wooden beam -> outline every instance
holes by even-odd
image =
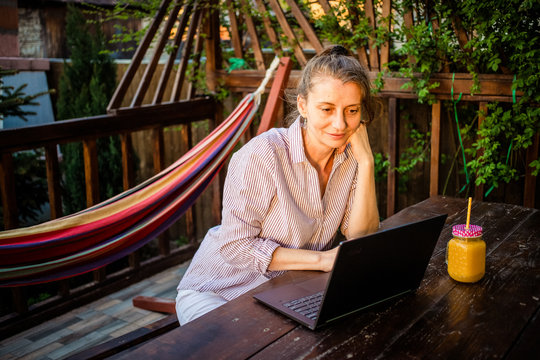
[[[275,125],[280,106],[283,102],[284,92],[292,66],[292,62],[289,57],[280,58],[280,63],[275,75],[272,85],[261,120],[257,133],[258,135],[268,130]]]
[[[300,45],[296,35],[289,24],[281,7],[281,6],[277,0],[268,0],[269,3],[273,11],[275,16],[281,27],[284,34],[288,39],[289,43],[292,48],[297,60],[301,66],[306,66],[307,60]]]
[[[177,0],[176,3],[168,17],[162,32],[156,45],[154,52],[150,61],[146,67],[142,78],[131,103],[131,107],[137,106],[141,105],[143,101],[152,79],[166,44],[167,44],[172,29],[176,21],[179,12],[181,8],[181,0]]]
[[[158,10],[140,44],[136,51],[128,68],[124,74],[111,99],[107,108],[108,111],[121,107],[122,103],[133,78],[141,63],[163,19],[167,12],[167,8],[171,1],[172,0],[163,0]]]
[[[332,9],[330,4],[328,0],[318,0],[318,1],[322,8],[326,15],[332,12]]]
[[[51,219],[56,219],[63,216],[60,181],[61,176],[59,166],[57,147],[53,145],[47,145],[45,149],[46,169],[50,209],[50,213]]]
[[[214,0],[210,0],[205,16],[204,26],[205,31],[206,69],[206,76],[207,86],[209,91],[216,91],[218,86],[216,75],[216,71],[222,68],[222,61],[220,49],[219,18],[219,14],[217,8],[218,1]]]
[[[452,73],[438,73],[431,76],[431,83],[436,82],[440,84],[437,88],[430,90],[438,99],[450,99],[452,85],[454,88],[454,93],[462,93],[462,101],[492,101],[492,100],[512,102],[512,91],[513,75],[491,74],[479,74],[478,76],[481,86],[480,91],[476,92],[472,95],[470,90],[474,82],[472,76],[467,73],[456,73],[454,81],[452,83]],[[218,72],[217,76],[224,81],[224,85],[233,91],[240,89],[247,91],[252,91],[257,88],[263,78],[265,73],[261,71],[245,70],[240,70],[230,74],[223,72]],[[384,82],[384,86],[378,95],[384,97],[411,98],[416,98],[416,95],[409,89],[403,89],[403,85],[411,80],[409,78],[395,77],[391,73],[383,78]],[[300,71],[292,70],[290,78],[289,87],[294,86],[294,82],[300,78]],[[368,73],[372,85],[377,77],[378,71],[372,71]],[[516,94],[518,98],[523,94],[519,90]]]
[[[307,38],[310,43],[314,48],[317,54],[323,51],[323,47],[321,41],[320,41],[311,25],[308,21],[298,5],[295,0],[286,0],[286,1],[290,8],[293,15],[302,29]]]
[[[230,30],[231,40],[233,47],[235,57],[243,59],[244,55],[243,56],[242,41],[241,36],[239,32],[238,20],[236,14],[236,10],[232,1],[233,0],[226,0],[230,24]]]
[[[273,48],[276,55],[279,55],[279,51],[281,50],[281,45],[276,33],[273,27],[263,0],[255,0],[255,5],[258,11],[261,15],[263,23],[263,25],[271,43],[272,43]]]
[[[388,98],[388,147],[389,165],[387,179],[387,206],[386,217],[389,217],[395,213],[397,188],[396,185],[396,173],[395,169],[397,165],[398,144],[397,137],[398,126],[397,111],[397,98]]]
[[[368,19],[368,22],[372,29],[371,34],[368,40],[369,48],[369,54],[370,68],[372,71],[376,71],[380,70],[379,65],[379,60],[378,47],[376,46],[375,35],[376,34],[375,30],[377,26],[377,23],[375,15],[375,10],[373,6],[373,0],[365,0],[364,8],[366,15]]]
[[[182,89],[187,69],[192,47],[193,41],[195,37],[199,23],[199,19],[201,15],[201,10],[197,5],[191,19],[184,46],[181,59],[180,65],[177,71],[174,82],[173,89],[170,100],[174,102],[180,100],[181,94],[181,89]]]
[[[126,131],[132,131],[150,129],[156,125],[165,126],[188,123],[194,121],[213,118],[215,110],[215,100],[208,97],[186,101],[157,105],[144,105],[140,107],[116,109],[110,114],[77,119],[65,120],[44,125],[26,127],[14,129],[5,129],[0,132],[0,152],[14,151],[32,149],[50,144],[59,144],[69,142],[81,141],[89,136],[99,137],[119,134]]]
[[[152,104],[157,104],[161,103],[166,89],[168,85],[168,81],[171,73],[174,66],[177,55],[181,45],[182,40],[193,5],[192,6],[192,1],[188,1],[188,3],[184,5],[182,14],[180,18],[179,24],[173,42],[172,50],[164,67],[162,72]]]
[[[380,22],[379,26],[384,26],[385,30],[390,34],[391,28],[391,19],[392,21],[391,12],[392,0],[383,0],[382,9],[382,18],[384,18]],[[380,59],[381,64],[380,69],[383,70],[388,63],[390,58],[390,38],[381,46],[380,53]]]
[[[411,37],[410,33],[409,33],[414,25],[412,9],[408,9],[403,15],[403,23],[406,33],[406,37],[409,41]],[[414,64],[416,63],[416,59],[412,55],[408,55],[408,60],[410,64]]]
[[[254,22],[250,12],[250,8],[247,4],[245,0],[239,0],[242,8],[241,14],[242,13],[247,26],[248,32],[250,38],[256,64],[257,70],[265,70],[264,58],[259,40]]]
[[[430,169],[430,196],[438,196],[438,186],[440,169],[439,165],[440,157],[440,139],[441,117],[441,102],[437,100],[432,106],[431,129],[431,146]]]

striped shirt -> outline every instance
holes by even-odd
[[[347,227],[356,181],[357,164],[348,145],[344,153],[335,154],[333,166],[323,198],[321,198],[317,171],[309,162],[305,154],[300,121],[298,120],[288,128],[272,129],[252,139],[232,156],[224,186],[222,224],[210,229],[178,286],[178,290],[213,291],[229,301],[284,272],[267,270],[276,247],[296,248],[314,250],[328,250],[340,226],[343,233]]]

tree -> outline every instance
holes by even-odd
[[[81,10],[71,4],[68,7],[66,31],[67,35],[67,42],[70,53],[71,64],[65,63],[64,72],[60,80],[57,107],[57,119],[67,119],[104,114],[109,100],[115,88],[116,67],[109,55],[105,53],[106,40],[99,26],[91,26],[85,19]],[[64,177],[63,181],[64,197],[64,210],[68,213],[73,213],[86,207],[83,151],[81,143],[73,143],[62,146]],[[98,138],[98,154],[100,193],[103,198],[108,198],[122,191],[120,143],[118,137]]]

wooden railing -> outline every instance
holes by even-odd
[[[87,118],[67,120],[46,125],[4,130],[0,131],[0,183],[5,229],[18,228],[18,221],[13,162],[13,153],[18,151],[41,148],[45,148],[47,179],[52,220],[62,216],[62,197],[60,191],[60,181],[61,177],[57,145],[73,142],[82,142],[84,147],[84,155],[87,201],[89,207],[104,199],[100,199],[98,181],[96,140],[101,137],[119,135],[121,140],[123,181],[125,190],[134,185],[131,134],[141,130],[149,130],[153,133],[154,167],[157,173],[164,167],[163,150],[164,146],[163,129],[172,125],[182,125],[189,128],[193,122],[203,120],[212,120],[215,124],[217,103],[211,98],[206,97],[155,106],[151,105],[115,111],[111,114]],[[141,262],[139,251],[129,255],[129,266],[112,274],[106,274],[105,268],[94,271],[94,281],[76,289],[71,289],[67,280],[59,281],[54,283],[58,290],[56,295],[42,303],[28,307],[28,293],[25,287],[11,287],[12,307],[13,311],[0,319],[0,338],[33,325],[41,320],[57,316],[70,308],[101,297],[119,288],[139,281],[143,278],[191,258],[198,247],[196,236],[197,230],[191,212],[186,217],[189,243],[172,251],[169,245],[170,239],[163,237],[159,238],[159,255]],[[218,202],[213,206],[219,208],[221,196],[218,192],[215,196]],[[189,144],[193,143],[192,138],[181,139]],[[2,289],[6,295],[6,289]]]

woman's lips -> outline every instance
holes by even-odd
[[[332,133],[328,133],[328,134],[331,138],[335,140],[339,140],[345,137],[345,134],[343,133],[338,133],[336,134]]]

